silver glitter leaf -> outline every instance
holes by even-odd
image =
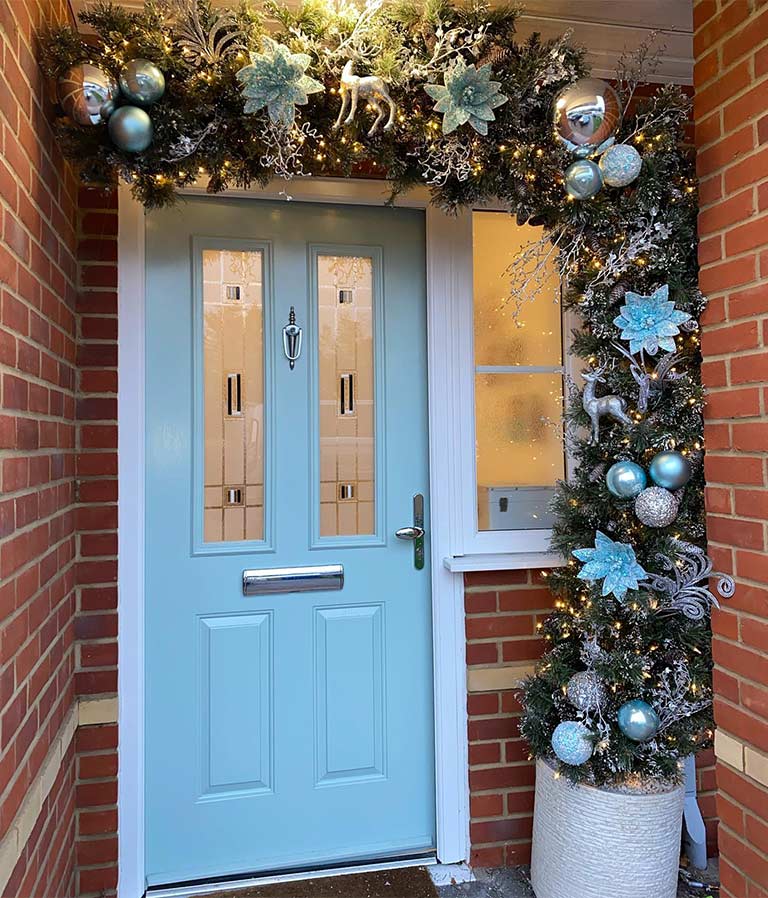
[[[697,546],[682,540],[672,540],[678,554],[673,558],[660,553],[655,557],[663,569],[670,572],[672,576],[663,574],[649,574],[646,584],[664,598],[660,613],[673,613],[680,612],[692,620],[702,620],[712,607],[721,608],[715,593],[710,591],[707,582],[712,573],[713,563],[704,550]],[[735,583],[729,575],[717,574],[718,580],[716,586],[717,593],[723,598],[731,598],[735,592]]]

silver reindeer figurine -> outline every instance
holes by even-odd
[[[617,395],[608,395],[601,397],[596,397],[596,384],[605,382],[603,376],[604,366],[596,370],[582,372],[582,376],[587,383],[583,392],[583,407],[590,418],[592,423],[592,435],[591,439],[593,444],[599,443],[599,435],[600,417],[607,416],[632,427],[633,422],[627,414],[627,408],[626,401]]]
[[[391,98],[387,87],[383,79],[377,76],[369,76],[361,77],[354,74],[353,69],[353,61],[349,60],[345,65],[341,76],[340,89],[342,104],[338,117],[334,125],[334,131],[341,126],[345,113],[349,110],[344,124],[350,124],[354,119],[360,99],[364,100],[378,115],[368,132],[369,137],[376,133],[386,114],[382,104],[382,100],[389,108],[389,117],[384,127],[385,132],[393,128],[396,109],[395,103]]]

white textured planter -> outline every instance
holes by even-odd
[[[555,777],[555,771],[540,759],[537,764],[532,860],[532,884],[537,898],[675,898],[677,890],[684,791],[684,786],[659,794],[621,794],[570,783],[565,777]]]

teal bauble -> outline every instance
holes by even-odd
[[[138,153],[147,149],[151,145],[153,134],[153,126],[149,115],[142,109],[132,106],[122,106],[113,112],[109,118],[108,125],[109,136],[117,148],[130,153]]]
[[[551,743],[556,756],[564,763],[576,766],[583,764],[590,758],[593,752],[593,743],[590,730],[582,723],[575,721],[566,721],[559,724],[555,729],[552,736]]]
[[[642,166],[642,158],[635,148],[627,144],[617,144],[608,148],[602,156],[599,164],[606,184],[613,187],[623,187],[632,183],[639,176]]]
[[[144,59],[135,59],[128,63],[121,72],[119,82],[122,95],[130,102],[142,106],[149,106],[160,100],[165,91],[165,78],[161,70],[151,61]]]
[[[582,200],[590,198],[599,192],[603,184],[603,176],[598,165],[588,159],[580,159],[569,165],[564,174],[566,193],[574,199]]]
[[[651,705],[636,698],[625,703],[619,708],[618,717],[618,725],[623,734],[633,741],[643,742],[655,736],[658,731],[660,724],[658,715]]]
[[[622,499],[632,499],[639,495],[647,485],[647,478],[644,469],[633,461],[619,461],[611,466],[606,475],[606,486],[611,494]]]
[[[649,467],[649,471],[651,478],[656,485],[671,490],[680,489],[686,485],[692,476],[692,468],[689,460],[679,452],[673,451],[667,451],[657,454],[653,459]]]

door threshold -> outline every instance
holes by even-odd
[[[198,896],[207,895],[281,883],[365,873],[421,866],[432,866],[437,864],[436,854],[432,853],[427,855],[382,861],[282,873],[267,874],[245,878],[241,877],[195,884],[168,887],[162,886],[148,887],[145,898],[194,898]]]

